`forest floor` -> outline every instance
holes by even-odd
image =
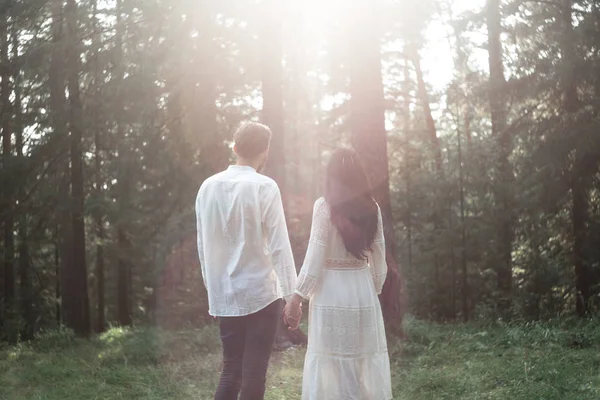
[[[543,324],[437,325],[411,320],[406,324],[409,340],[389,340],[395,399],[425,400],[440,399],[536,399],[585,400],[600,399],[600,321],[583,322],[574,320]],[[220,363],[220,345],[216,326],[210,326],[203,329],[169,333],[153,329],[130,330],[114,328],[102,335],[86,341],[74,339],[66,332],[47,332],[30,343],[0,347],[0,400],[49,400],[136,399],[155,400],[211,399],[217,382]],[[303,348],[295,348],[274,354],[271,365],[266,399],[300,399],[301,376],[304,352]]]

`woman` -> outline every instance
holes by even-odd
[[[284,317],[292,330],[298,327],[302,299],[310,300],[308,338],[308,347],[304,367],[302,400],[387,400],[392,398],[389,360],[382,314],[378,296],[381,292],[387,271],[381,213],[373,197],[365,171],[355,151],[344,147],[333,152],[328,166],[325,198],[317,200],[314,207],[310,240],[305,260],[299,275],[296,293],[286,308]]]

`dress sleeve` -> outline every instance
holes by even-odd
[[[377,231],[370,256],[369,262],[373,279],[377,294],[381,294],[382,289],[387,275],[386,250],[382,217],[380,208],[378,206],[378,226]]]
[[[315,201],[310,237],[308,247],[304,262],[298,277],[298,283],[296,289],[296,293],[306,299],[310,299],[314,293],[324,264],[326,260],[326,255],[331,223],[330,222],[328,207],[323,198]]]

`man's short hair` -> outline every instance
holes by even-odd
[[[241,125],[236,131],[233,136],[236,152],[239,157],[247,159],[253,159],[268,149],[272,134],[270,128],[262,124],[254,122],[249,122]]]

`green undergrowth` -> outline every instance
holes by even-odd
[[[446,399],[493,399],[600,400],[600,321],[565,320],[547,323],[439,325],[409,319],[406,324],[407,339],[402,341],[391,337],[389,346],[395,399],[417,400]],[[171,332],[149,328],[135,329],[112,328],[107,332],[90,340],[75,339],[67,330],[41,333],[34,341],[13,346],[0,345],[0,400],[149,399],[211,399],[218,379],[220,364],[220,343],[216,326],[212,325],[201,329]],[[285,352],[274,354],[269,374],[267,399],[300,399],[301,378],[304,349],[294,348]]]

